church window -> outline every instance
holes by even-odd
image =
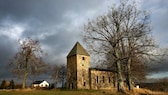
[[[85,57],[82,57],[82,60],[85,60]]]
[[[103,75],[102,78],[103,83],[104,83],[104,79],[105,79]]]
[[[83,86],[87,85],[86,84],[86,82],[84,82]]]
[[[109,78],[109,84],[111,81],[110,76]]]
[[[98,75],[96,78],[97,84],[98,82]]]

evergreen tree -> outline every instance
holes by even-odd
[[[8,88],[10,89],[14,89],[14,81],[12,80],[11,79],[10,84]]]
[[[4,89],[5,87],[5,82],[7,81],[3,80],[1,84],[1,89]]]

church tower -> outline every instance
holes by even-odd
[[[90,60],[90,56],[85,49],[81,46],[79,42],[77,42],[74,46],[70,52],[67,57],[67,88],[72,89],[89,89],[90,85],[89,87],[89,76]]]

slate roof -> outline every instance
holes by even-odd
[[[35,81],[31,84],[39,84],[43,82],[45,80],[41,81]]]
[[[80,55],[84,55],[89,56],[89,55],[85,49],[83,48],[79,42],[77,42],[74,46],[70,52],[67,57],[69,57],[79,54]]]

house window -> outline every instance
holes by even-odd
[[[87,85],[86,84],[86,82],[84,82],[83,86]]]
[[[104,84],[104,76],[102,76],[102,80]]]
[[[82,60],[85,60],[85,57],[82,57]]]
[[[111,81],[110,76],[109,78],[109,84]]]
[[[96,78],[97,84],[98,82],[98,75]]]

